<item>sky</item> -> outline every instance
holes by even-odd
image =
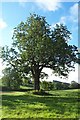
[[[28,19],[26,18],[29,17],[30,13],[35,13],[46,17],[46,21],[50,24],[52,29],[55,25],[56,23],[58,24],[62,23],[67,26],[68,30],[72,33],[71,36],[71,41],[70,39],[69,44],[73,45],[73,44],[77,46],[78,48],[78,10],[78,2],[70,2],[72,1],[67,2],[61,1],[63,2],[59,2],[59,0],[33,0],[14,0],[11,1],[7,0],[2,0],[2,2],[0,2],[0,46],[4,46],[6,45],[11,46],[12,42],[13,42],[12,38],[14,29],[21,21],[25,21],[24,22]],[[77,81],[75,82],[80,82],[79,80],[80,76],[79,77],[78,72],[80,68],[79,66],[75,65],[75,72],[71,72],[69,75],[69,78],[67,80],[63,79],[58,78],[60,77],[55,77],[52,73],[50,69],[43,70],[49,73],[49,77],[48,80],[53,80],[53,79],[62,81],[67,82],[71,82],[73,80]],[[1,72],[4,67],[2,64],[2,60],[0,58],[0,77],[2,74],[2,72]]]

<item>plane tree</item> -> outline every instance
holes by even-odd
[[[34,89],[36,90],[40,90],[40,77],[42,76],[42,72],[43,68],[51,68],[53,71],[53,73],[58,75],[67,77],[70,71],[74,69],[74,63],[76,63],[77,59],[77,55],[78,51],[76,46],[68,44],[68,42],[71,38],[70,39],[71,34],[67,27],[62,24],[58,25],[57,23],[53,30],[46,20],[46,18],[45,17],[34,14],[30,14],[30,15],[25,22],[22,22],[14,28],[13,39],[12,47],[10,48],[6,47],[6,48],[4,47],[2,51],[2,56],[3,60],[7,62],[10,67],[10,65],[13,67],[19,72],[22,77],[24,76],[26,77],[28,73],[32,74],[32,78],[34,79]]]

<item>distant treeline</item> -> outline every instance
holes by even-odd
[[[46,81],[42,81],[40,82],[40,86],[41,90],[48,90],[46,91],[51,90],[59,90],[74,89],[80,89],[80,84],[74,81],[73,81],[70,83],[66,83],[55,80],[53,80],[53,82]],[[21,86],[29,87],[33,89],[34,87],[34,81],[32,81],[29,79],[25,79],[21,80],[17,79],[16,80],[8,79],[3,77],[0,81],[2,81],[2,85],[1,84],[0,86],[2,86],[2,91],[3,90],[16,90],[14,89],[19,90],[20,89],[20,85]]]
[[[66,83],[54,80],[52,81],[54,82],[49,82],[45,81],[41,82],[41,85],[42,89],[49,90],[59,90],[72,89],[79,89],[80,88],[80,84],[74,81],[73,81],[70,83]]]

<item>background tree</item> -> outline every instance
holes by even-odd
[[[42,81],[41,84],[41,89],[44,90],[49,90],[49,82],[46,81]]]
[[[7,69],[6,67],[3,71],[2,84],[4,86],[6,86],[6,88],[13,89],[19,89],[20,87],[21,84],[22,86],[22,81],[20,75],[19,77],[19,73],[14,69],[11,69],[9,66]]]
[[[75,81],[71,81],[70,88],[74,89],[78,89],[80,85],[76,82]]]
[[[54,74],[65,76],[67,76],[70,70],[71,71],[74,67],[74,63],[76,62],[77,56],[77,47],[73,45],[69,45],[68,42],[69,39],[71,34],[70,31],[68,31],[67,27],[61,24],[60,25],[56,24],[55,28],[52,30],[50,26],[46,21],[45,17],[34,14],[31,14],[26,21],[27,22],[21,22],[18,26],[14,28],[13,41],[13,43],[11,49],[8,49],[8,47],[5,51],[3,47],[2,53],[2,57],[4,61],[5,60],[15,68],[17,69],[21,76],[25,76],[31,71],[32,76],[34,80],[34,88],[35,90],[39,90],[40,88],[40,77],[43,67],[50,68],[53,70]]]
[[[62,83],[62,89],[65,89],[63,90],[68,89],[69,89],[70,83]]]

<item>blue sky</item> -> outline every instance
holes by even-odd
[[[21,2],[3,2],[2,5],[2,17],[0,19],[0,23],[2,18],[3,25],[4,23],[5,25],[4,24],[2,30],[1,37],[2,35],[2,40],[0,41],[2,45],[10,45],[12,43],[12,39],[11,39],[13,31],[13,28],[17,26],[21,21],[26,21],[26,20],[30,13],[34,13],[34,11],[37,15],[38,14],[42,16],[45,16],[48,23],[52,26],[53,26],[57,23],[62,23],[66,25],[71,32],[72,34],[72,41],[71,39],[70,44],[73,44],[78,45],[78,36],[77,38],[78,34],[77,35],[78,23],[77,21],[78,17],[78,7],[77,3],[71,2],[63,2],[59,3],[59,2],[55,4],[53,4],[54,2],[52,4],[52,2],[45,4],[47,3],[45,3],[41,0],[41,2],[23,2],[25,3]]]
[[[30,12],[31,13],[35,13],[38,14],[42,16],[45,16],[47,21],[51,26],[52,29],[54,27],[56,23],[60,24],[61,23],[65,24],[72,34],[71,36],[72,40],[69,41],[69,44],[76,44],[74,45],[78,46],[78,3],[76,2],[58,2],[54,0],[48,1],[50,0],[34,0],[37,2],[22,2],[22,0],[19,0],[19,2],[4,2],[0,3],[0,10],[1,8],[0,13],[0,46],[2,46],[6,45],[11,46],[12,41],[13,29],[15,27],[22,21],[26,21],[27,17],[29,17]]]

